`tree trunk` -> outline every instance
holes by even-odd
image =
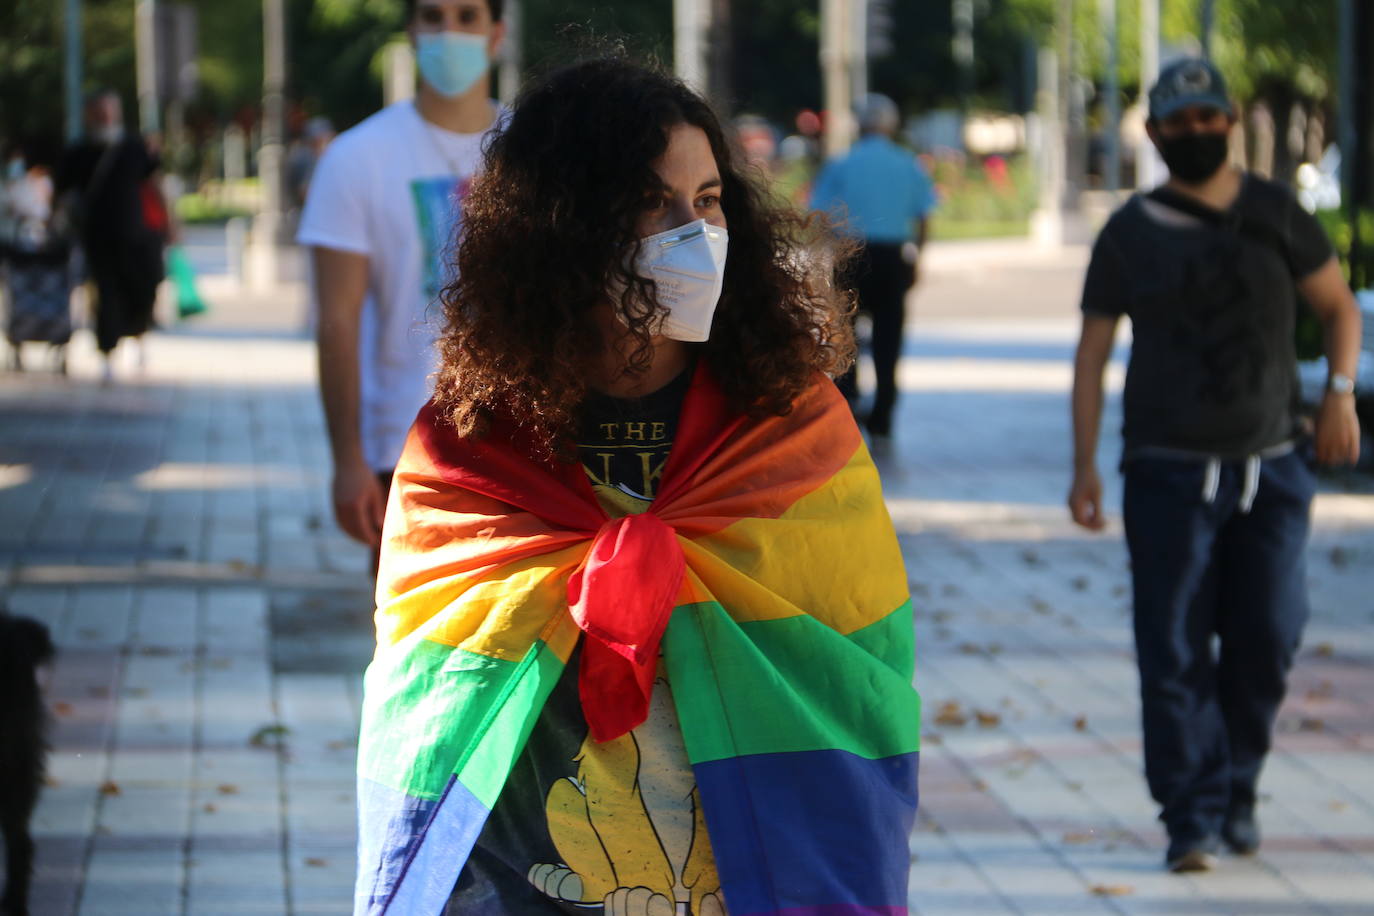
[[[731,24],[731,0],[707,0],[711,8],[711,23],[708,40],[709,96],[723,117],[728,117],[735,112],[737,101],[733,96],[733,85],[732,72],[734,57]]]
[[[1266,87],[1264,96],[1271,110],[1273,121],[1273,154],[1271,179],[1292,186],[1297,166],[1290,134],[1294,107],[1297,101],[1297,96],[1291,85],[1286,82],[1272,81]]]

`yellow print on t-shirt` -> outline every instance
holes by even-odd
[[[627,490],[635,496],[645,499],[653,499],[664,470],[671,445],[666,423],[655,421],[617,421],[597,424],[601,439],[583,453],[583,463],[594,487]],[[622,474],[631,474],[630,479],[617,479],[616,469]],[[624,460],[627,452],[632,458],[627,468]]]
[[[601,908],[604,916],[727,916],[695,782],[688,764],[666,680],[657,680],[647,721],[633,732],[601,744],[587,736],[574,759],[577,775],[558,780],[548,791],[545,807],[549,832],[561,862],[536,864],[527,873],[533,886],[553,899]]]

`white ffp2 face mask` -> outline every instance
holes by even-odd
[[[642,239],[635,269],[638,274],[651,278],[655,283],[657,302],[666,312],[657,332],[671,339],[689,342],[703,342],[708,339],[715,309],[721,294],[728,246],[728,234],[725,229],[700,220]]]

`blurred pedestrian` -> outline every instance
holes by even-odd
[[[1311,463],[1354,463],[1360,446],[1352,383],[1360,347],[1360,316],[1327,237],[1286,188],[1227,165],[1228,135],[1236,116],[1220,73],[1206,61],[1187,59],[1166,67],[1149,96],[1148,133],[1169,168],[1168,182],[1149,194],[1135,196],[1114,214],[1098,237],[1085,281],[1073,393],[1074,476],[1068,502],[1075,522],[1098,531],[1106,524],[1095,457],[1102,402],[1102,378],[1120,316],[1129,316],[1134,336],[1124,395],[1123,512],[1134,586],[1134,626],[1141,687],[1146,778],[1170,837],[1165,863],[1174,872],[1213,868],[1221,841],[1240,855],[1255,852],[1261,840],[1255,814],[1258,779],[1308,611],[1304,559],[1315,479]],[[1298,414],[1293,332],[1298,291],[1325,325],[1330,380],[1311,441]]]
[[[141,137],[125,130],[121,98],[112,90],[100,90],[89,96],[84,109],[86,135],[62,155],[55,177],[55,190],[75,228],[96,293],[95,327],[98,347],[103,357],[103,378],[107,383],[113,379],[112,353],[123,338],[134,338],[140,366],[147,359],[142,337],[152,327],[157,291],[164,276],[165,206],[153,177],[160,162]],[[164,222],[162,227],[151,224],[160,214]]]
[[[490,97],[489,68],[505,34],[501,0],[407,0],[407,33],[416,53],[420,79],[416,99],[394,103],[332,141],[313,173],[297,240],[312,249],[320,383],[334,466],[332,493],[336,521],[349,536],[374,547],[379,544],[389,479],[414,415],[429,397],[435,330],[430,307],[445,280],[444,266],[458,208],[477,168],[483,139],[498,117],[498,106]]]
[[[935,204],[933,185],[917,158],[892,140],[901,120],[897,105],[885,95],[867,94],[856,111],[861,135],[849,152],[824,164],[812,192],[811,206],[842,221],[843,230],[862,242],[861,252],[853,267],[859,310],[872,318],[871,352],[876,376],[876,393],[864,423],[875,442],[887,442],[892,434],[892,417],[897,399],[896,370],[903,343],[906,296],[918,279],[919,254],[927,239],[928,217]],[[857,366],[837,381],[850,404],[858,403]]]
[[[26,153],[16,149],[8,161],[7,179],[0,188],[0,263],[9,305],[5,334],[10,347],[10,368],[23,370],[22,347],[25,342],[45,342],[54,350],[56,369],[66,372],[65,348],[72,334],[70,303],[73,276],[70,238],[63,230],[54,203],[54,185],[50,171],[51,157],[33,153],[34,146]]]
[[[523,91],[465,202],[456,278],[443,294],[447,323],[434,401],[418,417],[396,471],[378,586],[378,651],[368,672],[360,759],[360,890],[356,912],[479,914],[758,914],[897,912],[906,908],[920,703],[912,687],[912,624],[903,564],[875,471],[849,409],[828,378],[852,357],[852,335],[826,262],[802,251],[821,241],[799,213],[773,209],[706,102],[679,81],[614,56],[562,68]]]
[[[292,145],[286,160],[286,182],[292,209],[299,210],[306,202],[311,179],[322,155],[336,134],[331,122],[325,117],[314,117],[307,121],[297,141]]]

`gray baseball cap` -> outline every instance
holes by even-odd
[[[877,130],[893,133],[900,125],[900,111],[895,102],[888,96],[876,93],[868,93],[857,102],[855,114],[860,128],[864,132]]]
[[[1163,119],[1184,108],[1191,106],[1207,106],[1216,108],[1230,115],[1235,115],[1222,74],[1209,61],[1195,58],[1186,58],[1170,64],[1162,70],[1156,83],[1149,93],[1149,117],[1153,120]]]

